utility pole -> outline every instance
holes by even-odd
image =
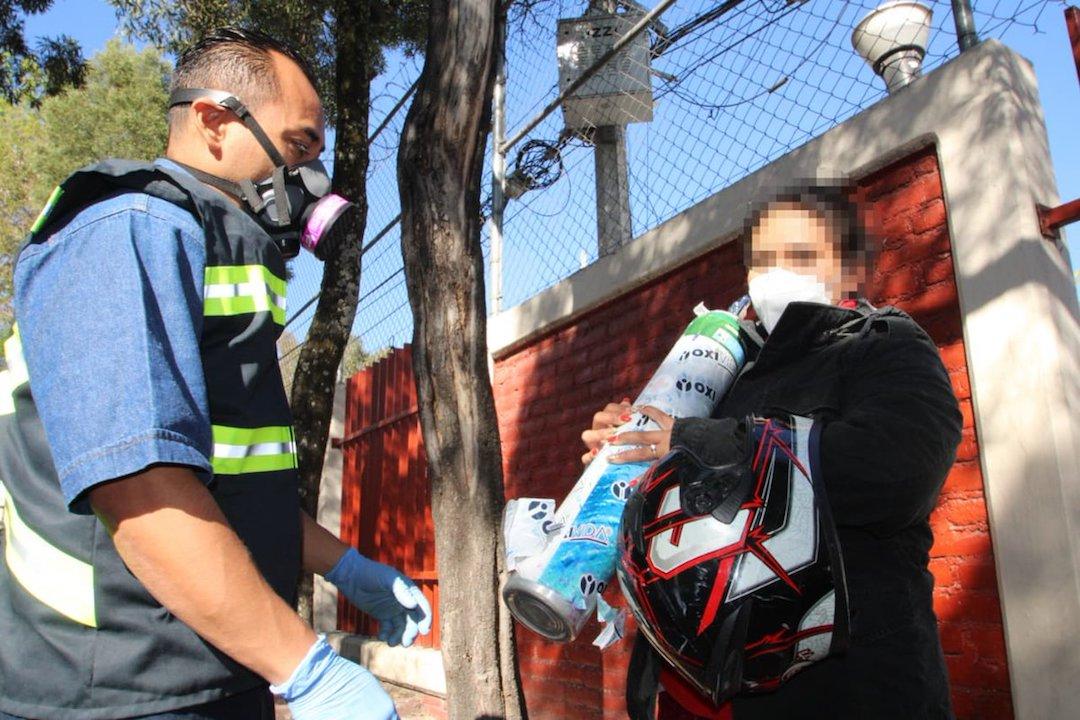
[[[605,256],[631,240],[632,234],[629,198],[629,186],[626,141],[626,124],[601,126],[594,129],[592,140],[594,147],[596,210],[597,226],[598,256]],[[593,0],[586,15],[610,15],[615,13],[617,6],[616,0]]]
[[[593,136],[595,169],[598,254],[603,256],[611,253],[631,240],[632,233],[629,200],[628,172],[625,125],[610,125],[597,128]]]

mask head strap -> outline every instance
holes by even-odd
[[[176,160],[171,161],[182,167],[199,180],[241,200],[251,205],[258,200],[258,195],[252,186],[250,194],[243,185],[208,173]]]
[[[293,220],[293,211],[288,193],[285,186],[285,169],[279,165],[274,171],[272,177],[272,184],[275,200],[276,224],[283,227],[290,225]]]
[[[191,103],[200,98],[207,98],[215,103],[232,111],[246,126],[277,166],[287,166],[286,161],[266,134],[245,105],[234,95],[225,91],[196,88],[186,88],[175,90],[169,97],[169,108],[179,105]]]

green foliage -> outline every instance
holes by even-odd
[[[341,378],[348,378],[372,365],[390,354],[390,348],[386,347],[371,352],[367,352],[360,337],[352,336],[345,349],[341,363]]]
[[[385,347],[373,352],[366,352],[361,337],[351,336],[342,356],[339,378],[346,379],[374,364],[390,354],[390,348]],[[285,329],[277,341],[278,360],[287,397],[291,397],[293,383],[300,357],[299,341],[291,331]]]
[[[304,54],[316,70],[319,91],[331,123],[336,116],[336,64],[338,42],[344,36],[359,39],[367,48],[372,76],[381,71],[384,61],[382,49],[388,47],[403,47],[408,53],[419,50],[426,35],[427,0],[370,0],[367,4],[369,20],[363,27],[341,26],[336,22],[336,7],[354,0],[109,0],[117,9],[128,32],[176,55],[211,30],[228,25],[252,27],[288,43]]]
[[[79,167],[109,157],[118,157],[137,160],[150,160],[163,154],[166,140],[167,82],[169,67],[152,48],[137,53],[131,46],[113,40],[91,61],[85,86],[44,101],[41,107],[45,136],[38,162],[50,185],[55,184]]]
[[[4,128],[4,142],[0,143],[0,172],[6,180],[0,184],[0,284],[0,341],[9,335],[13,319],[12,296],[12,274],[15,254],[21,241],[47,196],[40,191],[43,186],[34,157],[40,145],[41,123],[39,115],[26,105],[14,105],[0,99],[0,127]]]
[[[38,62],[44,73],[43,89],[46,96],[55,96],[68,87],[81,87],[85,79],[86,67],[79,44],[72,38],[64,35],[54,38],[43,38],[38,45]]]
[[[23,33],[25,15],[41,14],[52,5],[52,0],[0,0],[0,94],[11,103],[28,102],[36,106],[46,97],[57,95],[69,87],[79,87],[84,82],[86,67],[78,42],[65,35],[38,38],[36,51],[32,50]]]
[[[0,124],[4,129],[5,142],[0,143],[0,173],[6,180],[0,184],[0,289],[0,337],[6,337],[12,321],[12,267],[17,248],[54,187],[77,168],[110,157],[150,160],[162,154],[165,146],[166,81],[169,69],[154,49],[137,52],[132,46],[113,41],[89,62],[84,85],[44,99],[38,105],[27,99],[15,104],[0,98]]]

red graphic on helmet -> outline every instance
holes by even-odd
[[[687,515],[679,500],[686,477],[700,478],[711,470],[686,451],[677,450],[653,466],[626,507],[620,536],[619,580],[640,628],[656,650],[714,703],[741,690],[763,690],[775,687],[803,667],[837,651],[847,640],[847,613],[839,551],[827,509],[816,497],[812,469],[816,437],[809,420],[795,419],[756,419],[749,428],[753,442],[750,485],[730,522],[722,522],[713,514]]]

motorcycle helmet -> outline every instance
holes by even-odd
[[[839,544],[821,483],[817,450],[819,427],[807,418],[792,416],[781,418],[746,418],[744,455],[726,466],[707,466],[689,449],[677,447],[647,471],[624,509],[618,540],[618,580],[639,628],[639,634],[676,674],[708,702],[718,705],[740,692],[761,692],[775,689],[798,671],[846,648],[848,637],[848,601]],[[628,679],[628,694],[635,680]]]

